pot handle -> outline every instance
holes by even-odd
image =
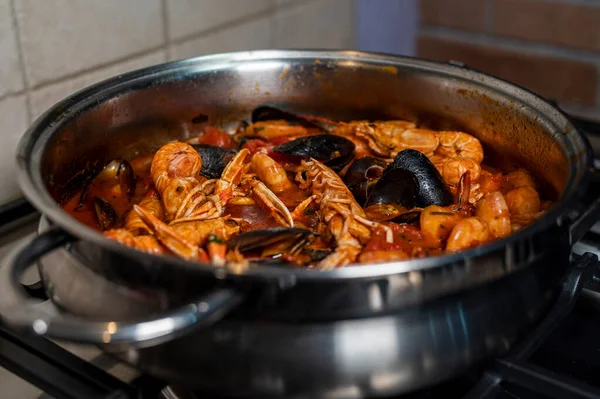
[[[594,198],[591,204],[587,204],[583,211],[570,221],[568,226],[569,232],[569,242],[571,246],[583,238],[584,235],[589,231],[592,226],[600,221],[600,195],[599,197]],[[588,189],[596,188],[600,187],[600,169],[594,168],[591,172],[591,177]]]
[[[216,289],[194,302],[159,315],[151,316],[146,319],[132,322],[112,321],[95,321],[75,316],[57,313],[53,308],[41,306],[40,302],[30,299],[18,279],[25,269],[46,254],[78,239],[60,228],[53,228],[39,235],[26,245],[0,269],[0,292],[7,293],[17,302],[0,310],[0,318],[9,326],[54,339],[86,344],[103,345],[152,346],[185,334],[195,329],[208,326],[220,319],[244,300],[245,294],[232,288],[222,288]]]

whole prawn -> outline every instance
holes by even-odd
[[[414,123],[406,121],[362,122],[359,122],[342,123],[332,134],[342,134],[351,132],[358,137],[365,139],[372,151],[381,156],[392,158],[401,151],[407,149],[415,149],[429,156],[439,147],[439,140],[431,130],[417,128]]]
[[[245,160],[249,153],[247,149],[239,151],[226,167],[220,179],[215,182],[210,180],[201,183],[197,178],[202,165],[202,158],[191,145],[181,142],[174,142],[165,145],[158,150],[152,162],[151,173],[155,186],[160,194],[166,211],[167,221],[193,218],[197,220],[214,218],[221,216],[222,208],[233,195],[233,191],[249,167]]]
[[[104,232],[105,236],[122,244],[128,246],[135,248],[141,251],[153,254],[165,254],[166,248],[152,235],[152,231],[139,215],[138,213],[133,210],[128,213],[125,222],[125,227],[118,229],[111,229]],[[150,190],[137,206],[145,210],[144,211],[158,219],[164,219],[164,210],[155,190]]]
[[[340,177],[332,170],[317,160],[311,159],[302,163],[296,174],[296,180],[300,182],[300,187],[312,190],[314,201],[318,204],[322,219],[327,225],[329,231],[335,239],[337,246],[336,250],[320,262],[319,266],[324,269],[329,269],[349,264],[355,262],[362,249],[362,243],[370,239],[373,228],[380,227],[386,230],[386,241],[393,242],[392,231],[387,226],[368,220],[364,212]]]

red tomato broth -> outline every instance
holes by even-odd
[[[215,127],[209,126],[205,128],[205,129],[203,134],[198,137],[197,143],[221,147],[223,148],[234,149],[235,147],[233,140],[231,135],[224,131]]]
[[[224,209],[224,215],[228,215],[234,218],[243,220],[242,229],[243,232],[255,230],[275,227],[279,226],[273,218],[267,214],[257,205],[237,205],[227,204]]]

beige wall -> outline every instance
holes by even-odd
[[[32,120],[60,99],[88,85],[117,74],[150,65],[209,53],[266,48],[354,48],[354,0],[0,0],[0,132],[2,139],[0,150],[0,203],[20,196],[14,177],[14,151],[21,134]]]

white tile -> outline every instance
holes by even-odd
[[[0,0],[0,97],[11,92],[15,92],[23,89],[23,78],[21,72],[18,58],[16,36],[13,27],[12,15],[9,0]]]
[[[48,80],[52,80],[114,61],[164,44],[164,38],[161,8],[161,0],[42,0],[15,0],[16,8],[20,29],[23,53],[30,85],[35,86]]]
[[[331,48],[348,49],[354,47],[354,0],[321,0],[320,1],[296,4],[291,8],[285,10],[277,11],[274,20],[274,46],[278,48]]]
[[[0,101],[0,139],[2,143],[0,147],[0,203],[4,203],[17,198],[21,195],[15,178],[16,150],[17,144],[28,125],[28,121],[25,96],[23,95],[12,97],[8,97]]]
[[[269,18],[265,17],[255,21],[239,25],[234,26],[198,39],[194,39],[175,46],[171,50],[171,59],[189,58],[206,54],[243,50],[250,50],[265,49],[270,47],[272,29]]]
[[[242,18],[262,12],[270,8],[274,4],[269,0],[167,0],[167,9],[169,32],[170,38],[173,40],[184,38],[199,32],[205,31]]]
[[[42,391],[6,370],[0,367],[0,386],[2,389],[0,392],[0,398],[9,399],[9,398],[32,399],[37,399],[42,393]]]
[[[120,63],[73,78],[46,86],[38,89],[31,93],[31,100],[32,114],[34,118],[38,116],[59,101],[81,89],[103,80],[117,75],[126,72],[152,65],[162,63],[166,61],[166,51],[161,50],[124,62]]]

